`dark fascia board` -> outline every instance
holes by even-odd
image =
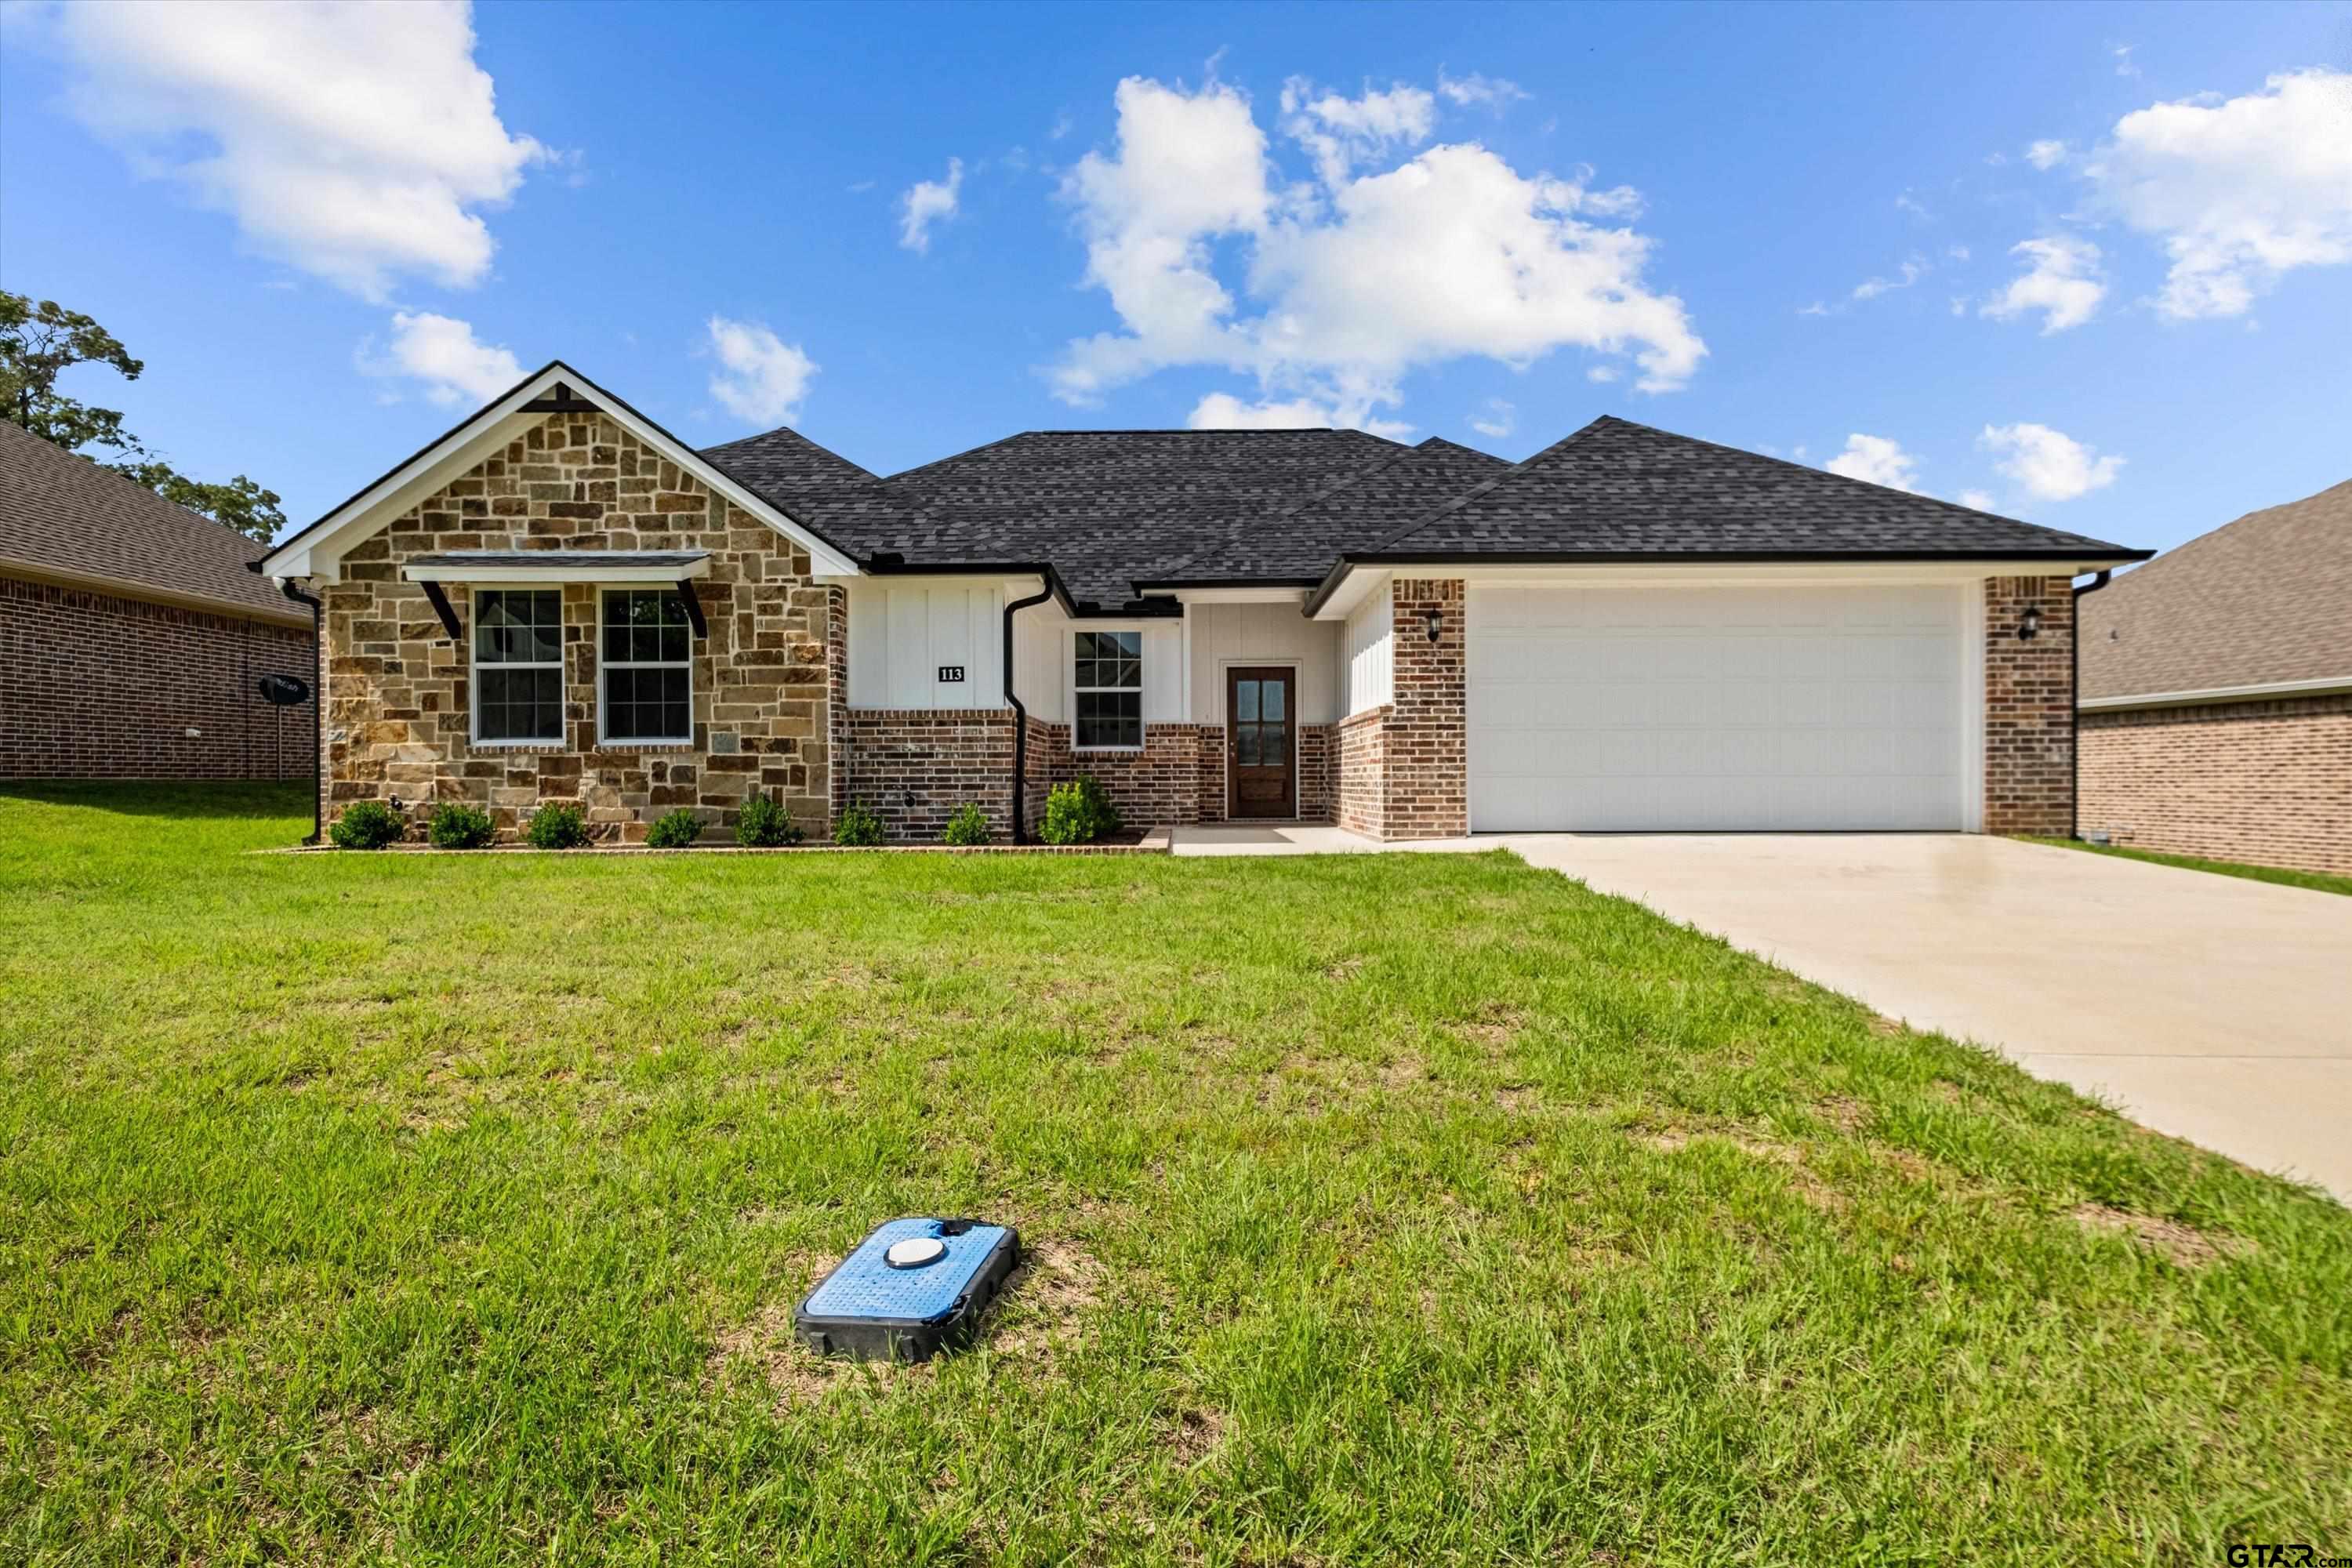
[[[626,411],[678,448],[723,473],[847,561],[859,559],[854,552],[735,475],[723,465],[687,443],[629,403],[603,388],[562,360],[554,358],[482,405],[476,411],[394,464],[307,525],[269,546],[269,555],[276,555],[316,531],[392,476],[469,430],[527,385],[555,371],[563,373],[596,389],[596,395]],[[566,387],[574,397],[593,404],[575,387]]]
[[[1434,566],[1629,564],[1690,565],[1784,563],[1832,563],[1853,564],[2034,561],[2066,562],[2089,558],[2120,563],[2147,561],[2158,553],[2153,550],[2093,552],[2044,549],[1955,551],[1885,551],[1595,552],[1591,551],[1378,552],[1343,553],[1306,602],[1303,612],[1311,617],[1355,568],[1412,565]]]
[[[1209,578],[1185,578],[1139,580],[1132,584],[1139,594],[1188,590],[1237,587],[1267,587],[1295,589],[1314,589],[1324,580],[1314,576],[1284,577],[1226,576]]]

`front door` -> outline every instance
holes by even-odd
[[[1228,672],[1227,717],[1231,816],[1236,818],[1295,816],[1296,701],[1295,671],[1286,668],[1234,668]]]

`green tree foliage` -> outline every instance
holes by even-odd
[[[279,496],[241,474],[224,483],[200,481],[181,474],[125,430],[121,412],[90,405],[58,393],[56,383],[63,371],[82,363],[108,365],[128,381],[138,379],[145,365],[93,319],[47,300],[37,304],[27,297],[0,289],[0,416],[70,453],[95,446],[121,455],[103,465],[163,498],[259,541],[268,542],[285,524]]]

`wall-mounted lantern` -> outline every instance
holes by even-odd
[[[1439,642],[1441,637],[1443,620],[1442,611],[1433,608],[1426,611],[1424,616],[1428,639],[1433,644]]]
[[[2029,605],[2022,613],[2020,620],[2017,636],[2020,641],[2032,641],[2038,637],[2042,616],[2040,607]]]

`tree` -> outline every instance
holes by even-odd
[[[0,289],[0,416],[44,440],[79,456],[86,446],[110,448],[122,456],[103,465],[165,499],[266,543],[285,522],[278,494],[240,475],[225,483],[205,483],[182,474],[125,431],[121,412],[89,405],[58,393],[56,383],[62,371],[81,363],[107,364],[128,381],[138,379],[145,365],[93,319],[45,300],[37,305],[26,297]]]

